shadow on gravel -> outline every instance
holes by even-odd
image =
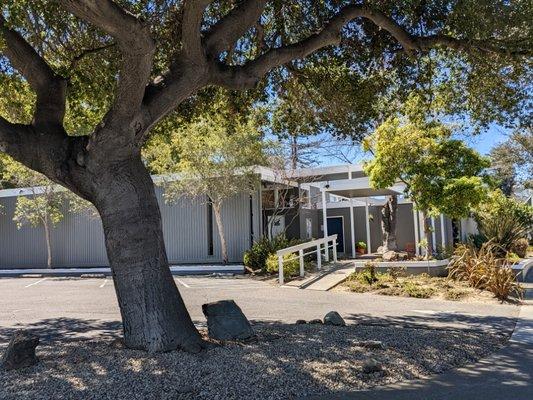
[[[179,351],[155,354],[121,348],[113,339],[120,335],[120,323],[78,319],[58,318],[43,320],[34,324],[0,330],[0,345],[5,342],[13,330],[23,328],[31,330],[52,341],[41,345],[37,350],[41,362],[34,367],[15,372],[0,372],[0,396],[2,400],[55,398],[76,399],[174,399],[293,399],[301,396],[320,394],[327,398],[336,393],[377,386],[440,372],[472,362],[506,343],[501,335],[480,331],[407,328],[388,324],[372,326],[362,323],[340,327],[304,324],[300,325],[266,321],[253,321],[258,340],[245,343],[229,343],[198,354],[190,354]],[[382,367],[381,372],[363,373],[363,364],[373,357]],[[361,346],[359,341],[380,340],[385,348],[374,349]],[[72,340],[84,334],[96,340]],[[367,323],[370,317],[361,316]]]
[[[491,316],[471,315],[462,313],[444,312],[432,312],[431,314],[417,315],[393,316],[379,317],[367,314],[350,314],[344,317],[348,323],[353,323],[367,325],[384,326],[402,328],[406,327],[411,328],[445,330],[465,330],[478,331],[487,333],[500,334],[508,336],[512,333],[516,324],[516,317]]]
[[[22,329],[30,331],[36,334],[40,337],[41,343],[45,343],[55,341],[76,340],[82,338],[93,338],[98,339],[115,338],[121,334],[122,324],[118,321],[105,321],[89,319],[69,318],[52,318],[41,320],[37,322],[29,324],[20,324],[7,328],[0,327],[0,343],[9,341],[12,334],[17,330]]]

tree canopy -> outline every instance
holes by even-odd
[[[417,96],[412,96],[406,104],[403,115],[389,118],[377,128],[377,130],[364,141],[364,148],[373,154],[373,158],[365,164],[364,168],[373,187],[384,188],[392,186],[398,182],[403,182],[406,186],[405,192],[424,213],[437,214],[443,213],[452,218],[463,218],[483,200],[486,190],[481,174],[485,168],[489,166],[489,161],[467,146],[462,141],[452,138],[452,129],[436,119],[427,117],[426,111]]]

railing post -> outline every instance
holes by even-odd
[[[333,241],[333,260],[336,264],[337,262],[337,241],[336,237]]]
[[[282,285],[284,284],[283,264],[283,256],[279,255],[281,256],[278,256],[278,270],[279,284]]]
[[[304,266],[304,253],[303,249],[300,249],[299,252],[300,273],[300,277],[304,277],[305,273]]]
[[[317,269],[319,270],[321,269],[322,259],[321,248],[321,244],[318,244],[317,247],[317,252],[316,250],[317,256]]]

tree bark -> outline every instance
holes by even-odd
[[[52,268],[52,257],[51,240],[50,229],[48,217],[49,216],[45,215],[43,223],[45,232],[45,236],[47,249],[47,268],[50,269]]]
[[[103,169],[97,178],[98,182],[94,187],[94,203],[100,214],[103,224],[107,253],[112,271],[115,288],[122,317],[125,343],[127,347],[155,352],[167,351],[179,348],[196,353],[202,349],[203,342],[188,313],[170,272],[164,244],[160,212],[151,177],[139,157]]]
[[[397,195],[392,195],[388,197],[387,201],[381,210],[382,218],[381,227],[382,225],[382,234],[383,242],[381,252],[384,253],[388,251],[396,251],[397,249],[396,235],[397,215]]]
[[[215,216],[218,231],[221,244],[223,263],[227,264],[229,260],[228,256],[227,245],[225,238],[224,230],[221,212],[221,204],[213,202],[213,209]]]

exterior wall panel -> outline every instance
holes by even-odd
[[[170,204],[164,201],[162,187],[156,187],[156,193],[160,206],[164,237],[170,264],[203,263],[218,263],[222,261],[220,243],[216,223],[213,219],[214,255],[208,256],[207,207],[205,199],[182,199]],[[63,220],[56,227],[51,229],[53,267],[76,267],[109,266],[105,248],[103,230],[100,217],[92,217],[87,213],[71,214],[65,205]],[[27,226],[18,229],[12,219],[16,203],[16,197],[2,197],[0,201],[3,213],[0,217],[0,268],[45,268],[47,257],[44,228]],[[259,208],[258,196],[253,196],[250,205],[250,195],[240,194],[227,201],[222,210],[230,262],[242,263],[242,253],[250,247],[251,237],[251,225],[254,224],[254,234],[259,235]],[[257,210],[251,215],[251,206]]]

